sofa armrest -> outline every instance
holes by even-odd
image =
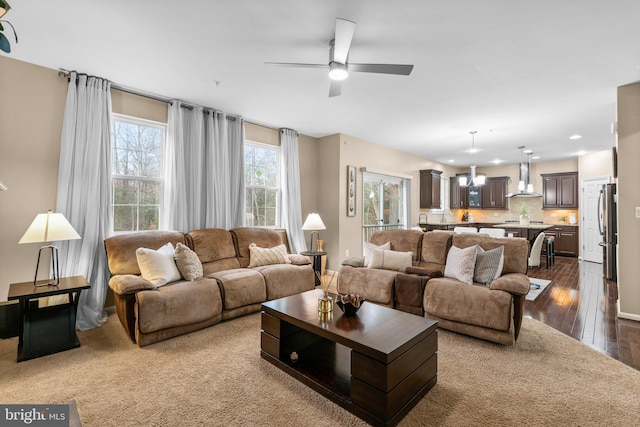
[[[406,274],[412,274],[422,276],[428,276],[432,278],[443,277],[442,271],[438,270],[429,268],[421,267],[408,267],[405,271]]]
[[[287,255],[292,265],[306,265],[311,264],[309,257],[298,254],[289,254]]]
[[[508,273],[493,281],[490,286],[490,290],[502,290],[515,295],[525,295],[529,292],[530,284],[528,276],[520,273]]]
[[[130,274],[125,274],[121,275],[114,275],[109,281],[109,286],[116,294],[123,295],[134,293],[141,290],[149,290],[154,289],[154,286],[148,281],[139,276]]]
[[[342,265],[351,266],[356,268],[360,268],[365,267],[365,259],[362,257],[350,257],[345,259],[342,263]]]

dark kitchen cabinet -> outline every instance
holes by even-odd
[[[468,209],[468,188],[465,186],[460,186],[459,181],[459,176],[455,176],[450,178],[450,209]]]
[[[422,209],[441,208],[441,177],[442,171],[430,169],[428,170],[420,170],[420,208]]]
[[[502,177],[494,177],[486,178],[486,181],[481,193],[481,205],[483,209],[507,209],[507,201],[506,197],[509,177],[504,176]]]
[[[554,226],[544,231],[545,235],[554,237],[555,255],[565,256],[578,257],[579,253],[579,227],[575,226]]]
[[[543,182],[543,209],[578,209],[578,172],[565,172],[563,173],[541,174]]]

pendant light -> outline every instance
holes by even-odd
[[[481,186],[485,184],[486,174],[480,174],[476,175],[476,165],[474,164],[470,166],[471,171],[469,180],[467,180],[467,176],[459,176],[459,186]],[[475,151],[476,153],[475,144],[475,135],[478,131],[470,131],[472,138],[472,146],[471,150],[473,163],[475,163]]]

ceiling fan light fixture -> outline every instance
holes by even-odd
[[[347,65],[336,62],[331,62],[329,72],[329,77],[331,80],[340,81],[345,80],[348,76]]]

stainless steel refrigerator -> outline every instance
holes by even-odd
[[[601,186],[598,201],[598,221],[600,234],[603,241],[599,243],[603,248],[603,274],[608,280],[617,281],[617,257],[616,253],[617,239],[617,195],[615,182]]]

